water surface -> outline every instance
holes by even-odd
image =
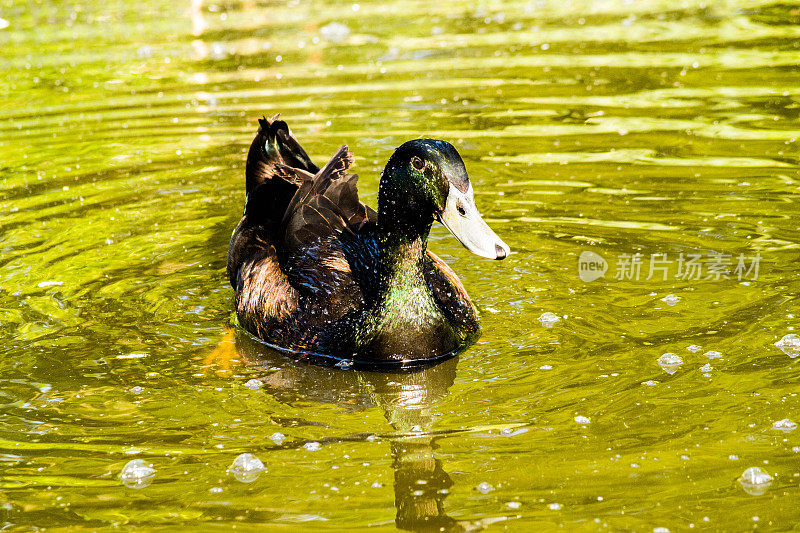
[[[778,419],[800,420],[798,362],[773,345],[797,326],[799,245],[800,11],[789,3],[751,1],[389,2],[144,2],[0,2],[0,94],[0,389],[0,522],[21,529],[134,527],[317,530],[383,529],[648,530],[787,528],[799,520],[800,433],[771,429]],[[440,137],[458,146],[470,173],[480,210],[515,253],[503,262],[479,260],[437,226],[429,245],[457,271],[483,316],[483,338],[460,358],[425,372],[401,375],[347,372],[299,365],[227,329],[233,305],[225,271],[228,239],[244,204],[244,158],[261,116],[280,112],[318,164],[346,142],[355,154],[361,196],[374,207],[379,173],[394,147],[415,136]],[[149,487],[129,489],[117,477],[130,459],[143,459],[157,471]],[[226,472],[237,454],[257,454],[268,470],[246,484]],[[736,479],[754,465],[775,478],[761,497],[746,493]],[[578,257],[589,250],[608,262],[605,277],[586,283],[579,276]],[[702,266],[698,276],[677,276],[680,254]],[[684,363],[668,373],[657,364],[663,353],[676,353]],[[635,254],[642,260],[638,277],[623,266]],[[560,319],[547,328],[538,319],[546,312]]]

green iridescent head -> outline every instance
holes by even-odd
[[[492,259],[504,259],[509,252],[509,248],[483,221],[475,205],[472,187],[463,161],[453,145],[444,141],[431,139],[416,139],[405,143],[395,150],[382,174],[379,192],[379,224],[387,234],[407,239],[426,238],[433,220],[441,221],[461,243],[475,254]]]

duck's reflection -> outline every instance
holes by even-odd
[[[395,521],[398,528],[416,531],[455,531],[461,529],[456,521],[447,515],[444,508],[444,501],[453,482],[442,466],[441,461],[434,456],[434,446],[430,439],[410,440],[403,439],[391,442],[391,449],[393,458],[396,516]]]
[[[436,446],[431,431],[436,417],[435,408],[446,395],[455,378],[457,359],[452,359],[437,366],[413,373],[389,373],[342,371],[294,362],[271,350],[242,333],[238,333],[231,339],[238,357],[249,364],[257,364],[271,369],[270,375],[263,380],[276,396],[293,391],[301,390],[307,399],[327,403],[341,403],[364,408],[374,405],[380,406],[397,436],[391,439],[390,443],[393,460],[396,524],[399,528],[416,531],[459,531],[463,528],[445,513],[444,502],[453,483],[434,452]]]

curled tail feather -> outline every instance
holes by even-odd
[[[291,132],[286,122],[279,120],[280,115],[275,115],[269,119],[265,118],[259,119],[259,130],[250,147],[248,154],[246,168],[246,192],[248,196],[258,187],[275,178],[297,183],[303,179],[305,173],[313,175],[320,170],[310,159],[308,155]],[[293,169],[301,171],[295,173]]]

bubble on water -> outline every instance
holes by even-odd
[[[521,503],[517,501],[510,501],[506,503],[506,506],[510,509],[515,510],[520,508],[521,507]]]
[[[590,418],[580,415],[574,417],[574,421],[579,424],[585,425],[590,423],[591,422]]]
[[[702,350],[702,347],[698,345],[694,344],[691,345],[687,347],[688,352],[689,351],[693,353],[694,353],[698,352]]]
[[[494,487],[490,484],[486,482],[481,482],[481,483],[477,485],[476,490],[479,492],[483,494],[487,494],[493,491]]]
[[[658,385],[659,382],[654,380],[649,380],[642,383],[644,385],[650,386],[654,386]]]
[[[316,451],[320,450],[322,446],[319,442],[314,441],[306,443],[303,447],[308,451]]]
[[[732,454],[728,456],[728,460],[735,461],[739,459],[738,455]]]
[[[48,280],[50,281],[45,281],[39,282],[37,286],[40,288],[44,288],[63,285],[63,281]]]
[[[673,353],[669,352],[661,355],[658,360],[658,364],[663,370],[669,374],[674,374],[683,363],[682,359],[677,355]]]
[[[787,355],[791,358],[796,358],[800,353],[800,339],[794,334],[788,334],[774,344]]]
[[[704,353],[705,356],[710,359],[713,359],[722,357],[722,355],[719,351],[711,350]]]
[[[145,45],[140,47],[136,51],[138,58],[148,58],[152,57],[153,53],[153,47],[149,45]]]
[[[668,528],[664,527],[656,527],[653,529],[653,533],[670,533],[670,531]]]
[[[541,322],[544,327],[549,328],[555,324],[560,321],[560,318],[555,314],[551,312],[545,312],[539,317],[539,321]]]
[[[130,390],[130,392],[137,395],[141,394],[144,390],[144,388],[138,385],[133,387]]]
[[[286,437],[282,433],[278,432],[274,432],[270,437],[270,441],[271,440],[277,445],[281,445],[284,441]]]
[[[372,488],[379,488],[383,487],[383,484],[379,482],[375,481],[377,482],[373,482],[371,485]]]
[[[349,359],[343,359],[334,365],[338,368],[345,370],[351,368],[353,365],[353,360]]]
[[[120,479],[125,486],[129,488],[139,489],[144,488],[150,485],[155,475],[155,471],[152,465],[141,459],[135,459],[128,462],[123,468],[119,476]]]
[[[743,488],[748,494],[756,496],[762,495],[767,490],[771,484],[773,479],[770,475],[762,471],[757,467],[751,467],[744,471],[744,473],[740,476],[739,481]]]
[[[500,433],[504,436],[514,436],[526,433],[530,430],[527,428],[519,428],[515,429],[511,428],[503,428]]]
[[[350,35],[351,31],[347,25],[337,22],[332,22],[320,28],[320,34],[322,38],[330,42],[338,43],[343,41]]]
[[[797,424],[789,419],[784,419],[777,421],[773,424],[772,429],[782,431],[786,433],[793,431],[797,428]]]
[[[680,300],[680,297],[677,296],[673,294],[669,294],[660,300],[663,302],[667,304],[668,305],[673,306],[677,304]]]
[[[245,387],[249,389],[254,390],[258,389],[263,386],[263,382],[261,380],[257,379],[251,379],[244,383]]]
[[[250,453],[243,453],[236,457],[231,465],[228,469],[228,473],[234,476],[235,479],[243,483],[250,483],[256,480],[266,469],[262,461],[256,456]]]
[[[710,372],[714,369],[713,368],[708,362],[707,364],[703,365],[700,369],[701,372],[706,373]]]
[[[548,505],[548,508],[551,510],[556,510],[554,511],[560,510],[562,509],[562,505],[558,503],[552,503]]]

